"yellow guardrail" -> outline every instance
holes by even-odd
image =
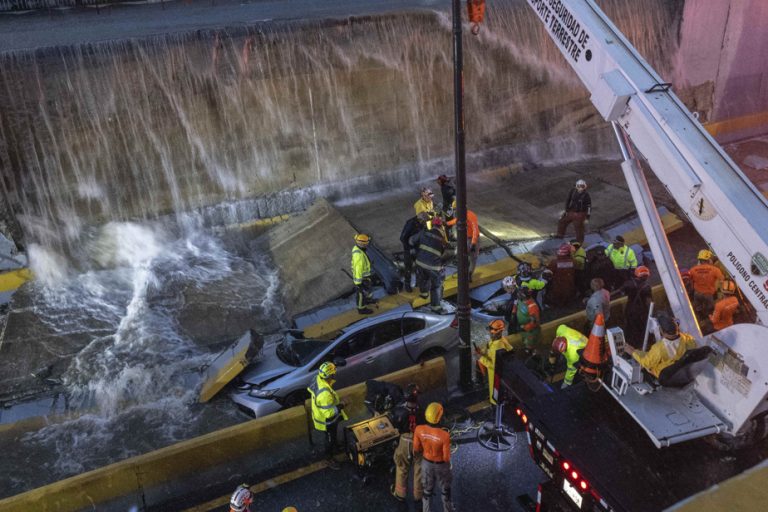
[[[228,461],[242,458],[245,454],[306,436],[309,425],[305,404],[278,412],[274,414],[227,428],[38,488],[0,501],[0,509],[4,512],[66,512],[84,509],[99,509],[98,505],[125,496],[142,494],[143,490]],[[438,358],[379,378],[403,386],[411,382],[417,383],[423,390],[428,391],[444,387],[446,382],[445,360]],[[351,416],[360,415],[364,412],[365,383],[339,390],[340,398],[349,404],[347,410]]]
[[[23,284],[33,278],[32,272],[27,268],[20,268],[22,269],[13,270],[0,273],[0,292],[5,292],[17,289]]]

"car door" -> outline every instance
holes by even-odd
[[[346,364],[343,366],[337,366],[337,374],[336,383],[334,387],[338,389],[360,382],[369,377],[365,377],[366,372],[364,360],[373,345],[375,326],[373,326],[350,334],[338,342],[334,348],[330,351],[324,359],[326,360],[333,361],[340,359],[344,359]]]

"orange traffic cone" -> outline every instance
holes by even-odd
[[[603,313],[598,313],[596,317],[585,348],[582,355],[582,363],[581,370],[585,375],[586,380],[595,380],[599,378],[601,366],[608,361],[608,352],[605,345],[605,323]]]

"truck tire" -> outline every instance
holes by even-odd
[[[764,414],[763,415],[753,418],[747,431],[742,434],[734,436],[727,434],[717,434],[707,438],[711,445],[722,451],[739,451],[751,447],[766,438],[768,431],[766,423],[768,416]]]

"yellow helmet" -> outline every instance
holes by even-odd
[[[442,404],[435,402],[431,402],[428,406],[425,411],[425,419],[431,424],[435,424],[439,423],[443,415],[444,410]]]
[[[336,375],[336,367],[334,363],[330,362],[324,362],[320,367],[318,372],[320,377],[324,379],[327,379]]]
[[[454,198],[451,205],[451,208],[456,209],[457,206],[457,202],[456,198]]]
[[[734,294],[736,291],[736,286],[734,282],[735,281],[729,280],[728,279],[723,281],[722,288],[722,292],[726,294]]]
[[[286,507],[281,511],[284,512],[298,512],[298,511],[295,507],[291,506],[287,507]]]
[[[366,234],[361,233],[356,235],[355,235],[354,239],[356,244],[362,247],[366,247],[369,244],[370,240],[370,236]]]
[[[698,260],[711,260],[713,257],[713,253],[710,251],[706,249],[699,251],[697,257]]]

